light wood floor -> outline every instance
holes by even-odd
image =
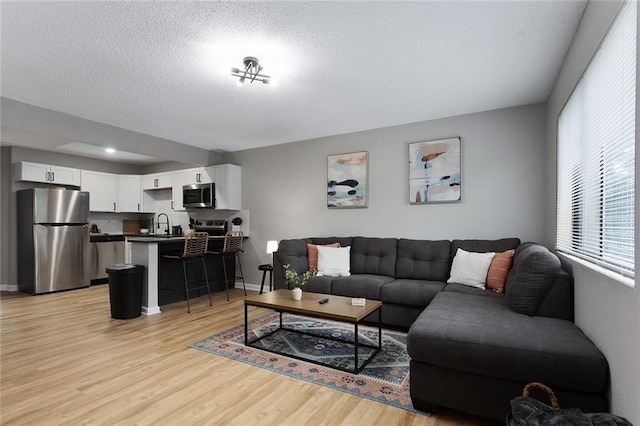
[[[192,303],[192,314],[187,314],[184,302],[162,307],[162,314],[128,320],[110,319],[108,284],[90,288],[37,296],[3,292],[0,296],[1,326],[0,344],[1,356],[1,403],[0,420],[2,424],[74,424],[234,424],[238,425],[329,424],[440,425],[491,424],[480,419],[452,411],[440,411],[430,418],[318,385],[309,383],[187,347],[192,342],[243,322],[243,292],[233,289],[231,302],[227,302],[223,292],[214,295],[214,307],[209,307],[205,296]]]

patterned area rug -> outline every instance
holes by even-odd
[[[409,391],[409,357],[406,351],[406,333],[383,330],[383,348],[358,375],[250,347],[244,346],[244,324],[191,343],[190,347],[229,358],[293,377],[422,414],[429,414],[414,409],[411,403]],[[325,336],[348,340],[353,339],[353,326],[349,324],[310,318],[289,314],[283,314],[283,327],[303,331],[309,330],[320,337],[292,332],[280,332],[257,342],[265,346],[271,345],[281,351],[318,360],[328,364],[352,367],[354,360],[353,345],[323,338]],[[249,325],[249,337],[251,341],[270,332],[278,327],[278,313],[272,313],[253,319]],[[360,326],[359,331],[360,341],[377,345],[377,328]],[[363,348],[359,356],[364,358],[370,349]]]

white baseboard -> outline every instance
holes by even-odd
[[[18,290],[18,285],[4,284],[0,284],[0,291],[15,292],[19,291]]]
[[[148,316],[158,314],[162,313],[161,312],[160,308],[156,306],[157,307],[151,307],[151,308],[143,306],[141,310],[142,315]]]
[[[0,284],[0,291],[14,292],[18,292],[18,286],[16,285],[4,284]],[[255,284],[245,283],[247,290],[255,291],[260,292],[260,284]],[[241,282],[235,282],[235,288],[243,289],[243,287]],[[155,314],[160,312],[159,309],[156,313],[153,309],[147,315]],[[269,291],[268,290],[268,286],[265,284],[265,290]]]
[[[249,290],[259,292],[260,290],[260,286],[259,284],[255,284],[245,283],[246,289]],[[242,282],[236,282],[235,284],[235,288],[242,289],[243,287]],[[265,290],[268,291],[268,284],[265,285]]]

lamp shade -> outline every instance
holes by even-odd
[[[278,242],[275,240],[271,240],[267,242],[267,247],[266,252],[267,254],[271,254],[277,251],[278,247]]]

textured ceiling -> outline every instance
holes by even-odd
[[[201,148],[232,151],[487,110],[546,101],[585,6],[585,1],[351,2],[1,2],[1,97]],[[269,86],[258,83],[238,88],[229,68],[241,67],[243,56],[257,56],[278,85]]]

